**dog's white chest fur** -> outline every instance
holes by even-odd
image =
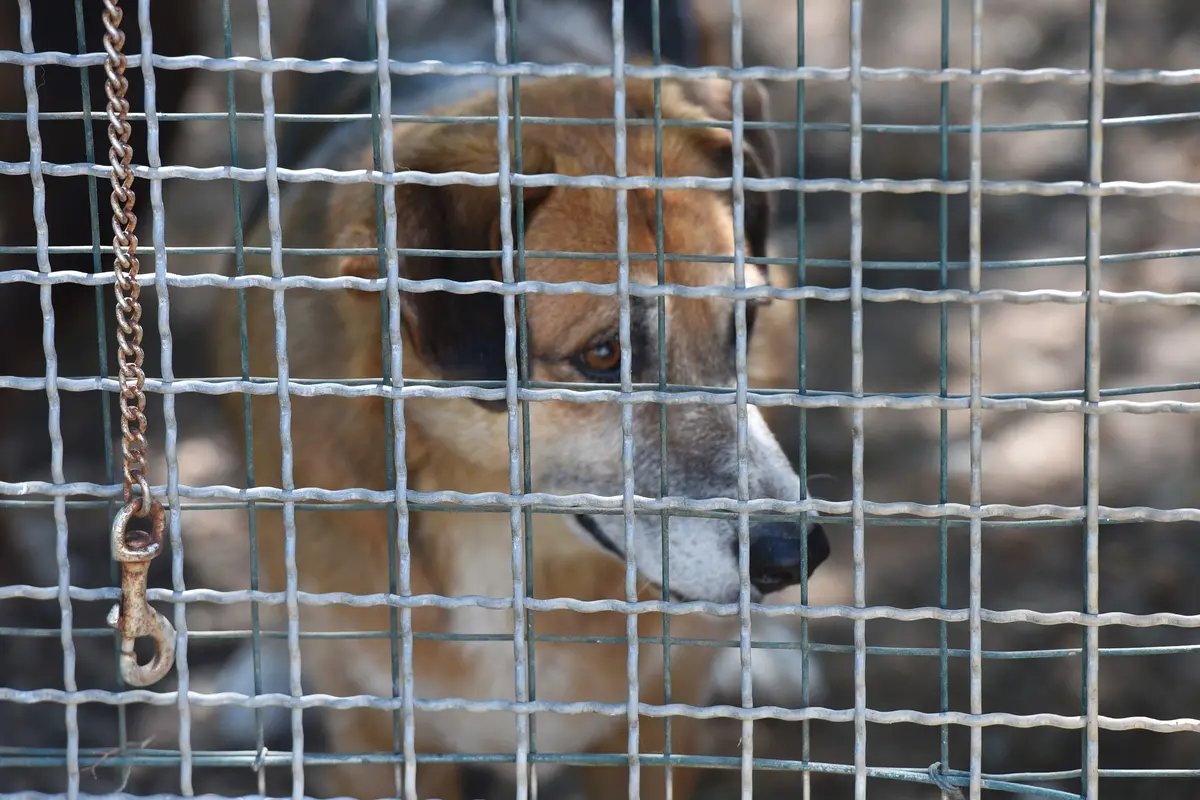
[[[420,696],[432,698],[455,697],[485,701],[516,700],[516,656],[512,642],[485,641],[460,644],[461,659],[458,674],[417,675],[417,690]],[[496,753],[515,752],[517,741],[517,715],[510,713],[482,713],[455,711],[425,714],[418,723],[430,727],[445,745],[463,752]],[[586,661],[586,646],[569,648],[537,642],[532,661],[526,661],[523,678],[526,691],[532,676],[538,700],[560,702],[600,699],[586,695],[589,667]],[[540,714],[535,718],[533,727],[538,749],[553,752],[584,752],[611,733],[615,724],[623,724],[611,716]],[[511,614],[477,609],[463,609],[454,614],[450,630],[455,633],[512,634]],[[548,769],[542,766],[539,770],[544,775]]]
[[[419,660],[414,678],[416,697],[427,700],[455,699],[491,702],[516,700],[516,654],[513,641],[458,641],[444,643],[438,663]],[[532,660],[526,659],[523,678],[527,687],[532,676],[536,700],[556,702],[625,702],[625,670],[614,675],[598,674],[594,645],[535,642]],[[518,741],[517,716],[512,712],[452,710],[417,712],[417,741],[435,742],[442,752],[477,753],[516,753]],[[506,531],[482,530],[469,553],[461,553],[446,591],[451,596],[475,595],[497,598],[512,597],[511,542]],[[625,727],[624,716],[541,713],[532,718],[533,746],[540,752],[587,752]],[[513,612],[475,607],[452,610],[439,633],[514,636]],[[387,696],[391,690],[391,662],[388,658],[358,664],[356,679],[366,691]],[[648,678],[662,672],[661,648],[644,648],[640,658],[642,674]],[[544,780],[559,770],[557,764],[538,765],[539,778]]]

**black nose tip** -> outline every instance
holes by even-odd
[[[830,554],[830,545],[821,524],[811,524],[808,529],[807,537],[802,537],[799,523],[784,522],[752,523],[749,568],[749,575],[752,585],[766,596],[802,582],[803,547],[807,541],[807,571],[809,578]]]

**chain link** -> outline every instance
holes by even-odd
[[[112,190],[111,197],[116,305],[119,406],[121,414],[124,506],[113,521],[111,532],[112,556],[121,566],[121,601],[109,613],[108,624],[119,631],[121,638],[120,672],[124,681],[135,686],[147,686],[160,680],[172,668],[176,636],[173,626],[146,601],[147,574],[150,562],[162,551],[166,512],[152,496],[147,477],[147,450],[141,315],[139,296],[135,202],[131,164],[133,153],[129,141],[132,129],[128,119],[125,36],[120,27],[124,15],[118,0],[104,0],[103,16],[109,151]],[[149,636],[155,643],[155,653],[149,664],[139,665],[134,650],[135,640]],[[127,528],[134,516],[151,519],[150,532],[132,531]]]
[[[146,427],[142,338],[140,288],[137,282],[138,268],[135,204],[136,196],[132,189],[133,173],[130,167],[133,153],[129,141],[132,128],[127,119],[129,104],[127,99],[126,56],[122,53],[126,38],[120,27],[124,13],[115,0],[104,0],[103,17],[108,128],[112,191],[111,195],[117,327],[119,401],[121,415],[124,499],[132,502],[135,483],[142,490],[137,515],[145,518],[150,512],[152,500],[146,478]]]

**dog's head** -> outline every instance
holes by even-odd
[[[736,498],[740,479],[735,404],[634,404],[632,411],[634,492],[654,497],[664,485],[669,496]],[[665,383],[702,387],[734,387],[736,372],[735,302],[727,297],[630,298],[631,375],[634,383],[659,384],[661,352]],[[525,188],[513,231],[523,222],[525,250],[525,278],[535,281],[615,284],[618,278],[616,194],[611,189]],[[500,294],[436,292],[405,293],[402,304],[407,376],[470,381],[504,381],[506,373],[504,300]],[[620,494],[623,490],[621,405],[540,399],[530,403],[529,457],[534,492]],[[528,294],[526,348],[531,382],[614,384],[620,382],[619,301],[614,295]],[[661,192],[661,229],[665,283],[689,287],[734,286],[734,208],[730,192],[688,189]],[[730,82],[662,82],[661,163],[664,177],[729,177],[735,162],[731,128],[703,126],[732,119]],[[500,197],[496,187],[402,185],[395,190],[400,248],[497,251],[501,247]],[[737,519],[676,516],[669,519],[669,587],[677,597],[732,602],[739,588]],[[408,400],[406,413],[434,449],[508,476],[508,419],[504,402],[434,399]],[[616,175],[612,124],[571,125],[534,122],[522,124],[520,171],[525,174]],[[498,163],[495,123],[401,126],[396,133],[396,167],[431,172],[496,172]],[[804,542],[810,574],[828,555],[829,545],[819,525],[803,526],[793,518],[763,519],[751,519],[750,576],[757,596],[799,583]],[[615,102],[612,83],[606,79],[533,81],[521,86],[521,116],[611,119]],[[800,499],[799,479],[755,406],[748,407],[744,454],[750,498]],[[627,196],[630,283],[655,285],[659,280],[656,254],[659,216],[654,190],[631,190]],[[654,176],[655,168],[654,91],[650,82],[628,81],[627,175]],[[401,256],[401,273],[410,279],[493,280],[501,278],[500,258],[470,257]],[[662,518],[638,515],[634,522],[633,548],[638,568],[651,581],[662,582]],[[344,227],[341,246],[372,247],[376,241],[376,203],[360,192],[337,210],[356,222]],[[577,533],[619,557],[625,556],[625,521],[621,515],[575,515]],[[764,256],[771,210],[768,193],[745,191],[744,226],[747,255]],[[773,138],[767,129],[751,127],[744,132],[744,175],[769,178],[776,170]],[[761,87],[748,83],[743,96],[746,120],[764,121],[766,100]],[[349,256],[340,263],[341,273],[377,277],[377,258]],[[379,321],[377,295],[353,297],[350,313]],[[495,98],[482,98],[456,111],[466,116],[495,114]],[[745,266],[746,285],[765,283],[765,267]],[[378,337],[365,353],[378,376]],[[747,331],[753,330],[756,301],[746,307]],[[611,255],[581,259],[551,254],[565,252]]]

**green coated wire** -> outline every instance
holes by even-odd
[[[1101,256],[1100,261],[1105,265],[1137,263],[1141,261],[1200,257],[1200,248],[1178,248],[1163,250],[1117,253]],[[1048,267],[1085,267],[1084,256],[985,261],[981,265],[984,270],[1006,270]],[[953,271],[965,271],[970,266],[966,261],[929,261],[863,261],[865,270],[939,271],[944,267]],[[450,258],[500,257],[500,251],[405,248],[398,248],[398,255]],[[284,248],[280,252],[287,257],[327,257],[333,255],[376,255],[376,249],[354,248]],[[525,256],[532,259],[557,259],[613,261],[615,253],[527,250]],[[169,255],[207,255],[234,254],[236,248],[225,246],[167,246],[164,251]],[[707,254],[667,253],[661,256],[667,262],[731,263],[733,257]],[[796,267],[799,259],[779,256],[746,256],[746,264]],[[849,261],[840,259],[821,259],[805,257],[805,264],[811,267],[849,269]],[[48,248],[49,255],[88,254],[94,252],[91,246],[57,245]],[[0,245],[0,254],[35,254],[37,247],[26,245]],[[650,261],[659,259],[659,254],[630,252],[630,261]],[[248,255],[270,255],[270,247],[244,247],[243,252]],[[100,252],[105,255],[113,254],[111,246],[101,246]],[[168,272],[169,280],[176,275]],[[39,279],[31,276],[30,283]]]
[[[668,384],[667,347],[668,329],[666,323],[665,297],[658,297],[657,302],[657,319],[658,351],[657,368],[660,392]],[[663,120],[661,91],[662,87],[661,78],[653,81],[655,177],[663,177]],[[655,189],[656,278],[659,285],[665,285],[664,203],[662,189]],[[659,455],[660,461],[658,494],[660,498],[669,495],[667,406],[659,403]],[[661,600],[670,601],[670,513],[664,512],[659,516],[661,543]],[[665,703],[672,703],[672,674],[671,660],[673,640],[671,634],[671,615],[662,615],[663,685]],[[660,0],[651,0],[652,44],[652,62],[656,67],[662,63],[661,46],[661,17]],[[672,722],[669,717],[664,720],[664,756],[669,758],[672,753]],[[672,767],[668,761],[663,778],[667,787],[672,788]]]
[[[939,199],[939,226],[940,288],[949,288],[949,238],[948,197],[943,194]],[[941,128],[940,143],[940,178],[949,181],[949,84],[943,84],[940,88],[939,109]],[[948,411],[942,408],[939,412],[939,503],[948,503]],[[948,575],[949,523],[943,517],[939,522],[939,602],[942,608],[949,608]],[[939,307],[939,395],[945,398],[948,393],[948,307],[942,303]],[[949,711],[949,665],[948,626],[943,620],[939,623],[940,665],[940,707],[943,712]],[[949,0],[941,0],[941,48],[940,63],[942,70],[950,67],[950,13]],[[942,725],[940,732],[940,761],[943,772],[950,768],[950,731],[948,725]]]
[[[392,693],[393,698],[402,698],[399,610],[392,606],[388,615]],[[395,454],[397,437],[393,420],[393,400],[385,397],[384,408],[386,485],[389,492],[396,489]],[[386,385],[392,383],[391,360],[391,348],[402,344],[390,340],[390,309],[386,293],[380,293],[382,381]],[[377,71],[371,75],[371,106],[373,162],[376,171],[382,168],[380,84]],[[396,515],[389,510],[386,517],[389,588],[391,594],[398,594],[399,562],[399,545]],[[376,253],[379,278],[387,278],[387,261],[383,186],[376,185],[374,189],[376,206]],[[376,30],[376,10],[374,0],[364,0],[366,15],[366,32],[369,52],[376,53],[378,45]],[[403,754],[403,709],[395,709],[392,714],[393,754]],[[405,790],[399,761],[395,765],[394,784],[398,797]]]
[[[987,775],[983,781],[983,789],[1015,794],[1027,798],[1046,797],[1061,800],[1082,800],[1078,795],[1029,784],[1077,777],[1079,770],[1054,772]],[[176,751],[139,749],[126,756],[114,756],[96,748],[80,749],[81,766],[90,767],[102,762],[163,768],[177,765],[180,759]],[[663,755],[641,754],[638,758],[647,766],[669,765],[713,769],[735,770],[740,768],[740,759],[735,757],[677,755],[667,758]],[[616,754],[540,753],[530,761],[568,766],[617,767],[628,765],[628,756]],[[393,754],[371,753],[322,753],[306,752],[302,755],[304,766],[326,766],[344,764],[395,764],[400,758]],[[838,775],[853,774],[847,765],[779,759],[754,758],[754,770],[778,772],[808,771]],[[416,754],[417,764],[499,765],[515,763],[515,755],[502,753],[481,754]],[[50,767],[63,765],[66,757],[58,750],[23,750],[27,755],[5,756],[6,748],[0,748],[0,767]],[[248,768],[258,763],[255,754],[233,751],[199,751],[193,757],[198,766]],[[910,768],[868,767],[868,777],[929,785],[932,781],[926,771]],[[1102,776],[1125,779],[1155,777],[1196,778],[1200,770],[1101,770]],[[288,765],[292,754],[268,751],[261,760],[268,765]],[[968,778],[960,771],[948,771],[946,779],[950,784],[965,785]]]
[[[1076,658],[1084,655],[1084,648],[1067,648],[1023,650],[983,650],[982,657],[989,660],[1010,661]],[[1200,644],[1185,645],[1118,647],[1101,648],[1100,654],[1105,657],[1136,657],[1200,654]],[[510,634],[414,632],[414,639],[430,641],[478,642],[511,642],[513,638]],[[390,637],[386,631],[302,631],[299,637],[311,640],[376,640]],[[867,647],[867,655],[940,658],[944,651],[939,647],[906,647],[877,645]],[[538,640],[545,642],[600,645],[625,644],[628,640],[622,636],[588,636],[564,634],[538,634]],[[189,631],[189,639],[211,641],[237,641],[250,639],[254,632],[246,630],[227,629],[206,631]],[[61,634],[61,630],[49,628],[0,627],[0,636],[19,638],[53,638]],[[703,639],[674,636],[671,641],[674,647],[715,647],[735,649],[741,645],[736,640]],[[843,655],[854,655],[854,646],[825,643],[811,643],[806,646],[812,651]],[[756,641],[751,644],[752,649],[796,651],[802,646],[795,641]],[[79,628],[76,635],[85,638],[98,638],[112,635],[108,628]],[[264,631],[261,638],[285,641],[287,634],[280,631]],[[945,651],[952,658],[969,658],[970,650],[951,648]],[[642,645],[660,645],[662,637],[640,636],[637,641]]]
[[[1192,124],[1200,120],[1200,112],[1139,115],[1104,119],[1100,123],[1104,129],[1175,124]],[[992,124],[982,125],[984,134],[1005,134],[1071,130],[1087,130],[1089,123],[1087,119],[1048,122]],[[472,116],[406,115],[393,115],[393,123],[456,124],[496,125],[499,119],[494,116]],[[863,133],[940,136],[944,130],[940,124],[907,124],[863,123]],[[275,114],[276,121],[306,124],[340,122],[369,119],[369,114],[282,114]],[[582,118],[529,116],[524,119],[524,124],[590,127],[611,127],[613,120],[597,117]],[[220,112],[166,112],[156,115],[162,122],[207,121],[223,121],[228,115]],[[90,117],[94,122],[107,120],[105,112],[39,112],[39,120],[80,120]],[[847,123],[824,122],[805,122],[805,132],[844,133],[850,131]],[[707,127],[730,128],[732,123],[716,121],[665,120],[664,127]],[[794,122],[770,121],[746,121],[745,130],[760,129],[795,130]],[[263,122],[263,112],[239,112],[235,117],[237,122]],[[24,121],[24,112],[0,112],[0,121]],[[946,130],[953,135],[969,135],[970,125],[950,125]],[[653,125],[651,120],[628,120],[629,127]],[[128,114],[128,121],[145,121],[144,112]]]
[[[806,174],[806,85],[804,81],[796,81],[796,140],[797,178],[803,180]],[[805,286],[807,279],[807,261],[806,194],[797,191],[796,196],[797,207],[796,216],[797,238],[796,286]],[[801,299],[796,301],[797,315],[798,377],[797,392],[802,395],[807,392],[807,302]],[[811,706],[811,659],[810,627],[807,617],[800,620],[800,642],[802,673],[801,697],[804,707]],[[798,411],[798,447],[797,470],[801,489],[807,497],[808,485],[808,410],[801,407]],[[805,67],[807,58],[806,39],[805,0],[797,0],[797,28],[796,32],[797,52],[797,67]],[[808,582],[809,556],[806,536],[801,551],[801,569],[800,602],[805,605],[809,604],[809,587]],[[802,723],[802,761],[807,763],[811,756],[811,722],[805,719]],[[811,772],[805,771],[802,777],[803,800],[811,798]]]
[[[516,296],[519,329],[518,350],[518,386],[523,389],[530,388],[532,378],[529,367],[529,334],[527,310],[527,296],[523,293]],[[523,493],[532,493],[532,461],[531,426],[529,400],[518,398],[523,452],[521,457],[522,489]],[[516,274],[518,282],[526,280],[524,191],[517,191],[512,199],[515,217],[514,240]],[[526,507],[522,514],[522,528],[526,598],[533,598],[535,594],[533,558],[534,537],[533,532],[534,510]],[[512,94],[511,119],[513,127],[512,138],[514,150],[513,168],[518,175],[523,172],[522,118],[520,99],[520,77],[511,77]],[[526,674],[526,688],[530,701],[536,700],[536,642],[534,612],[525,608],[526,648],[528,667]],[[519,61],[519,15],[518,0],[508,0],[510,60]],[[536,715],[530,715],[528,722],[529,737],[530,771],[536,762],[531,759],[537,755],[536,736]],[[529,776],[531,786],[534,778],[531,772]]]
[[[252,663],[254,692],[256,696],[263,693],[261,645],[261,613],[258,602],[252,601],[250,607],[252,630]],[[250,587],[253,592],[259,589],[259,558],[256,503],[250,500],[244,505],[247,515],[249,546]],[[236,275],[245,275],[245,255],[241,187],[235,180],[232,184],[234,211],[234,252],[236,260]],[[253,435],[252,401],[250,394],[243,394],[244,442],[247,488],[256,486]],[[239,163],[235,75],[231,73],[226,76],[227,116],[231,165],[237,167]],[[243,380],[249,380],[249,352],[246,298],[244,289],[238,289],[240,363]],[[229,0],[222,0],[222,23],[224,52],[226,57],[232,57],[232,19]],[[265,724],[263,710],[257,707],[254,712],[255,720],[256,751],[261,753],[265,746]],[[260,770],[257,778],[259,793],[265,793],[265,772]]]

